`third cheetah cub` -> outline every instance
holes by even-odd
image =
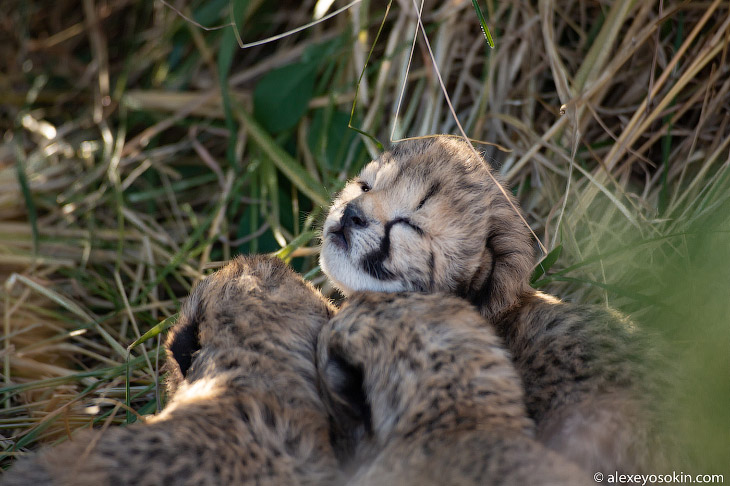
[[[652,408],[658,401],[656,376],[650,364],[656,353],[651,342],[622,316],[603,307],[567,304],[530,288],[529,279],[534,262],[533,247],[528,229],[493,179],[489,166],[462,140],[446,137],[402,142],[366,166],[335,198],[323,227],[320,266],[345,296],[357,291],[402,291],[445,292],[468,299],[490,320],[512,354],[525,386],[528,412],[536,422],[538,439],[590,471],[655,472],[662,461],[659,416]]]
[[[320,334],[317,359],[325,403],[332,416],[335,445],[349,459],[354,456],[352,485],[518,485],[537,484],[554,486],[589,484],[589,476],[533,439],[533,423],[526,414],[521,383],[507,352],[479,314],[461,299],[439,294],[385,293],[362,293],[351,298]]]

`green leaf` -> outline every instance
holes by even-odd
[[[303,279],[307,281],[309,281],[313,279],[317,274],[321,273],[321,269],[319,265],[317,265],[308,272],[307,273],[303,275]]]
[[[274,255],[286,262],[289,257],[293,251],[309,242],[313,238],[317,235],[315,231],[307,231],[302,233],[295,238],[286,246],[274,254]]]
[[[317,62],[290,64],[271,71],[261,78],[253,92],[254,116],[269,133],[276,134],[288,129],[293,128],[307,111],[309,103],[313,96],[316,76]]]
[[[247,12],[249,4],[249,0],[231,0],[230,5],[232,20],[238,38],[240,38],[240,33],[244,31],[244,23],[247,17]]]
[[[174,325],[177,321],[179,314],[174,314],[154,326],[146,332],[139,338],[129,345],[127,349],[130,351],[140,344],[156,336],[167,329]]]
[[[495,47],[494,42],[484,16],[478,4],[477,0],[472,0],[473,5],[476,11],[480,24],[482,31],[487,42],[491,49]]]
[[[345,168],[349,158],[354,157],[349,153],[353,140],[356,136],[355,132],[347,128],[349,113],[333,109],[331,105],[326,108],[314,110],[308,135],[308,143],[317,163],[320,167],[321,173],[339,172]],[[358,140],[360,149],[364,149],[362,142]]]
[[[223,107],[225,116],[226,126],[229,132],[228,144],[226,154],[227,160],[231,167],[238,167],[235,154],[235,150],[238,128],[231,107],[231,100],[228,83],[228,76],[233,60],[234,54],[238,47],[236,36],[235,26],[232,26],[224,30],[220,43],[218,59],[218,71]]]
[[[539,262],[534,271],[530,281],[532,285],[534,283],[550,269],[555,263],[558,259],[561,253],[562,249],[562,244],[559,244]]]
[[[317,205],[326,206],[329,201],[329,194],[322,184],[317,182],[302,166],[276,143],[271,136],[244,108],[236,104],[236,112],[243,122],[250,137],[256,145],[260,147],[262,151],[293,184]]]
[[[203,25],[210,25],[219,22],[221,19],[221,12],[224,11],[227,0],[210,0],[206,2],[202,2],[200,7],[194,10],[193,17],[195,21]]]

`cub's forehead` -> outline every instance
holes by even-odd
[[[372,189],[380,189],[400,187],[404,185],[411,189],[415,189],[414,184],[425,183],[434,176],[434,169],[439,169],[420,157],[416,156],[407,158],[398,157],[394,157],[391,152],[386,152],[377,159],[365,166],[358,176],[357,181],[367,183]]]
[[[379,158],[367,164],[361,171],[358,178],[373,185],[382,169],[383,174],[379,177],[383,178],[388,173],[394,173],[398,168],[387,159],[384,160],[382,154]]]
[[[369,163],[360,173],[356,181],[366,183],[372,188],[377,189],[381,189],[395,186],[397,182],[412,183],[414,178],[408,169],[407,165],[398,160],[394,159],[388,151],[377,159]],[[406,175],[406,177],[401,176]]]
[[[486,164],[481,157],[475,155],[470,146],[460,140],[446,137],[438,137],[433,139],[404,141],[398,144],[364,167],[357,179],[373,187],[385,187],[392,186],[397,181],[420,181],[427,182],[435,179],[447,179],[457,177],[466,177],[470,179],[478,179],[483,177],[488,170]]]

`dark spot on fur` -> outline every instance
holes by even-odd
[[[591,376],[592,375],[579,373],[575,375],[573,379],[574,382],[579,383],[587,380],[591,378]]]
[[[240,368],[240,362],[235,358],[230,358],[229,360],[225,362],[222,368],[226,370],[230,370],[238,368]]]
[[[485,363],[480,366],[480,371],[486,371],[493,367],[496,364],[493,362],[489,362],[491,363]]]
[[[296,456],[297,452],[296,450],[299,445],[299,441],[298,437],[294,437],[288,436],[285,441],[284,446],[287,455]]]
[[[249,411],[245,404],[240,402],[236,402],[235,406],[241,419],[244,423],[249,423],[250,421],[250,416]]]
[[[411,347],[415,352],[419,353],[424,350],[424,346],[423,341],[422,341],[420,336],[416,334],[417,335],[413,335],[409,343],[409,347]]]
[[[274,428],[276,424],[275,419],[275,414],[268,405],[264,404],[261,408],[262,417],[266,425],[271,428]]]
[[[561,357],[555,356],[553,356],[552,361],[552,366],[558,369],[562,368],[563,366],[563,360],[559,358]]]
[[[379,341],[379,339],[377,335],[374,334],[376,333],[370,333],[367,338],[368,342],[373,345],[377,345]]]
[[[216,318],[218,322],[222,327],[233,328],[235,327],[235,317],[229,308],[224,308],[219,310],[216,314]]]
[[[564,321],[564,319],[561,315],[550,320],[550,322],[546,325],[545,329],[546,331],[550,331],[557,327],[559,325]],[[573,333],[570,330],[568,334],[569,334]]]

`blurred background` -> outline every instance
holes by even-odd
[[[615,306],[666,341],[671,363],[680,371],[660,399],[677,404],[676,426],[687,459],[675,470],[696,473],[730,473],[730,52],[730,6],[727,1],[634,0],[478,0],[496,47],[490,49],[471,0],[424,1],[421,15],[436,65],[420,33],[410,55],[418,18],[414,1],[356,2],[341,13],[291,35],[257,45],[248,45],[301,27],[348,5],[342,1],[180,0],[3,0],[0,27],[0,331],[0,465],[4,468],[23,452],[68,439],[80,428],[122,425],[165,405],[159,330],[169,325],[193,283],[238,253],[275,252],[335,299],[318,267],[318,228],[332,195],[369,160],[392,139],[458,131],[437,77],[439,72],[460,122],[471,138],[497,144],[477,146],[508,181],[547,252],[535,249],[542,262],[532,284],[568,300]],[[150,330],[152,337],[132,345]]]

